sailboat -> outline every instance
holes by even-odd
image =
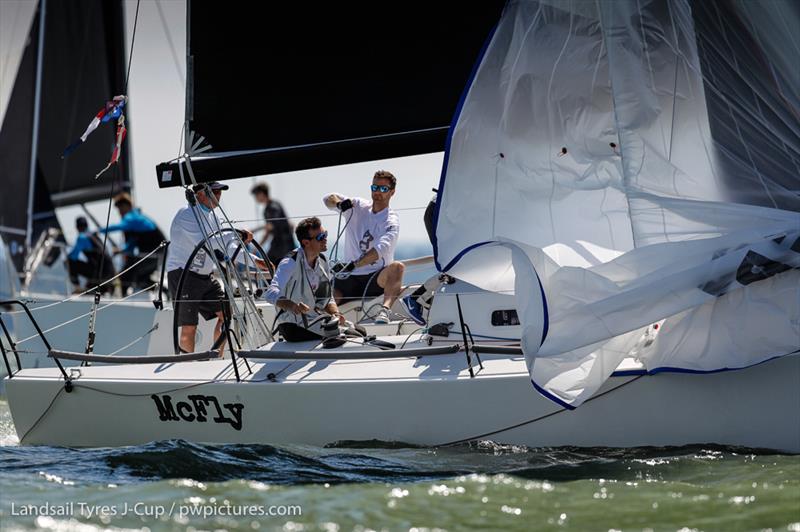
[[[94,303],[93,294],[73,297],[65,266],[67,247],[54,209],[105,199],[115,192],[132,190],[127,139],[122,146],[123,156],[111,171],[98,180],[94,177],[108,160],[115,140],[114,127],[100,128],[70,156],[62,158],[63,149],[82,134],[88,120],[103,103],[124,90],[125,62],[123,2],[41,2],[15,2],[3,6],[5,24],[15,22],[4,34],[4,85],[0,139],[0,166],[7,192],[0,197],[0,228],[8,282],[1,287],[5,299],[29,300],[41,327],[50,331],[50,341],[67,349],[83,351],[88,342],[88,326]],[[100,302],[94,326],[106,332],[98,337],[94,347],[108,354],[145,334],[154,324],[155,310],[148,293],[137,300],[112,301],[106,296]],[[32,325],[18,308],[3,308],[23,353],[22,360],[29,366],[51,365]],[[0,374],[6,374],[7,368],[0,366]]]
[[[486,439],[530,446],[656,446],[711,443],[800,452],[800,421],[797,410],[779,406],[800,404],[800,200],[795,161],[800,148],[797,83],[789,32],[800,24],[800,15],[790,2],[759,6],[721,2],[688,3],[675,0],[560,2],[530,0],[508,2],[478,56],[448,130],[436,215],[436,261],[441,273],[425,330],[403,336],[346,339],[343,346],[327,350],[325,344],[273,342],[257,347],[239,344],[229,360],[207,360],[204,352],[96,367],[22,370],[7,380],[9,405],[21,445],[114,446],[171,438],[220,443],[308,443],[383,440],[435,446]],[[165,163],[157,168],[159,183],[168,186],[243,175],[310,161],[302,153],[330,165],[352,144],[301,141],[287,149],[265,149],[248,137],[243,149]],[[210,68],[195,21],[214,21],[216,36],[227,27],[224,18],[203,15],[201,3],[189,3],[196,80],[211,77]],[[382,150],[399,136],[389,134],[350,138]],[[194,128],[202,122],[198,107],[214,92],[195,87]],[[52,350],[55,360],[81,356]]]

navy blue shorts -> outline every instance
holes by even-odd
[[[364,275],[351,275],[344,279],[335,279],[334,290],[341,292],[343,299],[343,303],[351,301],[374,297],[382,295],[385,291],[378,284],[377,279],[380,273],[383,269]]]

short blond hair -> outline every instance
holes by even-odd
[[[392,190],[396,187],[396,178],[391,172],[383,170],[379,170],[374,174],[373,179],[385,179],[390,181]]]

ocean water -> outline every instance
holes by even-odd
[[[18,446],[7,404],[0,401],[0,527],[3,531],[39,529],[88,531],[108,529],[189,530],[555,530],[800,530],[800,457],[773,454],[738,448],[695,447],[618,449],[526,448],[489,442],[438,449],[420,448],[379,442],[337,443],[329,447],[249,445],[202,445],[181,441],[165,441],[118,449],[78,449]]]

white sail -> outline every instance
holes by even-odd
[[[800,51],[790,29],[799,27],[800,12],[788,2],[774,2],[755,13],[748,3],[618,0],[602,2],[510,2],[480,62],[456,120],[442,178],[436,233],[438,266],[462,274],[461,258],[479,255],[513,262],[524,347],[534,385],[548,396],[567,406],[576,406],[592,395],[626,356],[637,356],[648,370],[707,371],[742,368],[798,350],[800,341],[800,140],[797,75],[790,58]],[[734,29],[716,25],[723,16]],[[511,247],[512,253],[497,253],[497,246]]]

